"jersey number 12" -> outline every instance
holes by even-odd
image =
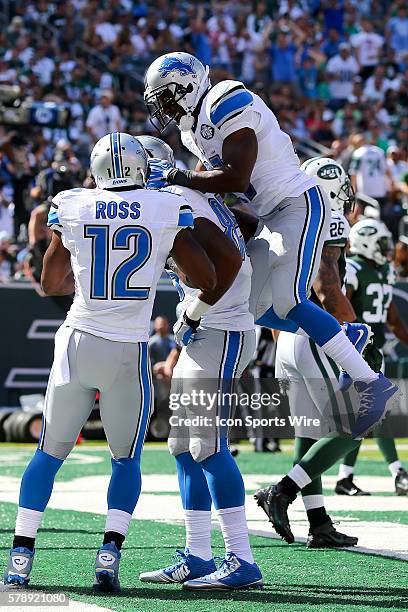
[[[90,299],[108,300],[145,300],[149,298],[150,287],[130,287],[130,280],[134,273],[144,266],[151,254],[152,240],[150,232],[145,228],[134,225],[121,227],[115,231],[110,242],[110,227],[106,225],[85,225],[84,230],[84,237],[92,240],[91,280],[90,293]],[[133,238],[133,252],[117,266],[112,275],[111,281],[109,284],[109,255],[111,250],[130,250]]]

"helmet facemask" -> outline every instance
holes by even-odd
[[[170,123],[174,121],[181,127],[184,118],[188,118],[193,116],[185,109],[183,104],[179,104],[193,89],[191,83],[186,87],[177,83],[171,83],[156,89],[151,93],[146,92],[145,97],[145,102],[148,108],[152,125],[160,132],[163,132]],[[191,129],[193,123],[192,119],[191,124],[187,129]]]
[[[373,256],[374,260],[377,264],[382,265],[387,261],[391,253],[393,248],[393,244],[392,239],[386,236],[381,236],[376,242],[376,248]]]
[[[332,197],[337,199],[342,205],[344,214],[346,214],[353,211],[355,203],[355,195],[353,187],[350,180],[347,175],[339,190],[337,194],[333,194],[333,191],[331,194]]]

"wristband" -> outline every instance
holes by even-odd
[[[192,320],[197,321],[211,308],[211,305],[207,304],[201,300],[197,296],[192,303],[188,306],[185,312],[187,317]]]
[[[190,187],[192,175],[192,171],[188,170],[180,170],[176,168],[172,168],[164,174],[165,178],[169,184],[173,184],[185,187]]]

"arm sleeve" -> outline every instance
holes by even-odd
[[[194,228],[194,220],[191,207],[186,200],[181,204],[179,209],[178,226],[177,224],[178,229],[189,228],[187,227]]]
[[[51,204],[50,210],[48,214],[47,226],[52,230],[56,230],[62,233],[63,225],[61,221],[61,216],[62,208],[60,194],[59,194],[53,198]]]

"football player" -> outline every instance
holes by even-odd
[[[363,219],[355,224],[350,231],[350,255],[347,259],[347,268],[346,277],[347,295],[354,309],[358,321],[369,324],[373,332],[373,345],[381,351],[385,342],[385,333],[387,325],[402,344],[408,345],[408,329],[400,317],[392,298],[395,270],[388,260],[391,250],[392,241],[390,232],[381,221],[370,219]],[[394,440],[387,421],[373,432],[378,445],[394,479],[396,495],[408,495],[408,474],[399,459]],[[353,482],[353,472],[360,446],[347,454],[339,468],[339,479],[334,490],[337,494],[348,495],[368,495]]]
[[[162,131],[173,119],[180,129],[183,143],[200,160],[196,172],[174,168],[168,170],[165,177],[168,182],[210,193],[238,192],[249,202],[256,213],[273,233],[272,253],[274,257],[267,282],[270,287],[273,298],[266,313],[258,322],[266,327],[294,330],[300,327],[333,359],[350,374],[360,395],[361,405],[353,430],[353,436],[363,436],[385,415],[387,400],[398,390],[389,380],[373,371],[361,356],[355,346],[366,329],[358,325],[348,326],[344,331],[332,315],[309,300],[308,295],[317,273],[324,241],[330,225],[330,204],[314,178],[306,175],[299,167],[299,161],[289,136],[281,130],[275,116],[259,96],[247,90],[241,82],[228,80],[220,82],[211,87],[208,75],[209,69],[204,67],[198,59],[186,53],[177,52],[160,56],[148,68],[145,79],[145,99],[153,123]]]
[[[309,521],[308,547],[312,548],[353,546],[357,544],[357,538],[344,535],[336,530],[325,509],[322,489],[321,474],[338,460],[344,449],[353,450],[360,444],[357,440],[341,435],[327,437],[330,432],[350,432],[350,419],[353,423],[352,405],[348,398],[335,392],[339,371],[334,361],[328,357],[316,343],[302,333],[293,334],[281,331],[277,340],[276,374],[279,379],[289,379],[289,402],[292,415],[315,420],[321,424],[316,427],[302,424],[295,427],[295,449],[294,466],[283,480],[276,485],[257,491],[255,497],[270,519],[276,531],[290,543],[294,541],[287,517],[286,509],[300,489]],[[302,167],[308,176],[313,176],[327,195],[330,202],[332,214],[329,230],[326,235],[319,270],[313,285],[312,298],[318,306],[327,310],[340,322],[356,320],[356,315],[350,302],[343,291],[346,266],[345,251],[350,227],[343,213],[350,211],[354,203],[354,197],[349,178],[340,164],[330,158],[312,158],[304,163]],[[259,259],[258,251],[262,246],[256,237],[247,247]],[[370,330],[368,325],[358,350],[363,351],[370,337]]]
[[[174,565],[139,575],[142,582],[165,583],[182,583],[185,589],[196,590],[259,588],[263,585],[262,575],[254,560],[249,541],[245,512],[245,490],[242,477],[228,447],[228,428],[215,422],[217,418],[228,419],[232,414],[231,400],[221,396],[214,407],[189,405],[173,414],[177,419],[170,432],[168,443],[171,454],[175,456],[185,520],[186,542],[184,551],[178,551],[178,560]],[[175,325],[175,336],[182,348],[177,364],[174,368],[170,396],[206,392],[216,399],[219,393],[226,394],[233,392],[235,380],[239,378],[253,356],[255,349],[254,320],[248,309],[252,268],[245,249],[245,243],[234,217],[221,199],[209,194],[204,195],[185,187],[171,186],[164,190],[188,198],[194,219],[194,235],[213,262],[218,279],[229,273],[232,255],[238,258],[240,269],[231,287],[213,307],[207,308],[197,303],[199,292],[172,261],[170,275],[179,293],[181,302],[179,307],[183,315]],[[151,157],[149,186],[156,187],[156,177],[160,186],[163,167],[175,167],[171,149],[159,139],[146,136],[139,138]],[[211,504],[215,507],[225,543],[226,556],[217,570],[211,548]],[[206,417],[206,424],[188,427],[179,424],[183,418]]]
[[[95,589],[105,591],[118,591],[120,553],[141,488],[140,458],[153,404],[148,348],[148,332],[157,284],[169,255],[199,289],[197,298],[208,304],[215,303],[213,291],[217,283],[214,266],[191,232],[194,222],[189,204],[182,196],[165,192],[154,192],[144,188],[148,169],[146,152],[136,138],[124,133],[113,133],[102,138],[92,149],[90,167],[97,187],[93,189],[73,189],[61,192],[53,199],[47,224],[53,231],[52,241],[45,255],[41,283],[46,295],[63,295],[75,292],[74,302],[63,324],[56,334],[54,360],[46,393],[42,432],[38,447],[22,478],[15,534],[4,581],[6,585],[26,586],[30,579],[37,531],[52,492],[55,477],[72,448],[94,405],[96,390],[100,394],[99,407],[112,458],[112,473],[107,495],[108,509],[103,543],[96,555]]]

